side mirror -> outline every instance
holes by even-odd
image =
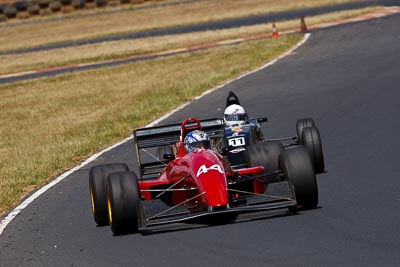
[[[261,123],[269,121],[268,120],[268,118],[266,117],[262,117],[264,118],[259,118],[257,119],[257,123]]]
[[[174,154],[163,154],[163,160],[167,160],[170,161],[175,159],[175,158]]]

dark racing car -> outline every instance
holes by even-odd
[[[254,158],[254,154],[263,154],[263,151],[268,151],[267,155],[262,156],[270,158],[269,162],[276,163],[279,155],[284,149],[302,146],[306,148],[310,155],[316,173],[324,173],[325,167],[321,140],[319,131],[312,118],[306,118],[297,120],[296,125],[296,129],[297,135],[292,137],[273,139],[266,139],[263,134],[261,128],[261,124],[268,121],[267,117],[259,118],[252,118],[248,116],[245,110],[240,104],[238,97],[233,92],[229,92],[226,102],[226,108],[224,112],[225,131],[226,141],[229,148],[228,159],[232,167],[239,168],[249,166],[251,158]],[[263,165],[266,171],[271,171],[277,168],[276,165],[264,162]],[[267,149],[262,148],[267,146]]]

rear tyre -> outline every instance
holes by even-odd
[[[107,6],[108,2],[108,0],[95,0],[96,6],[99,7],[103,7]]]
[[[26,11],[28,6],[29,6],[30,3],[28,1],[20,0],[22,1],[17,1],[13,3],[13,5],[16,9],[17,11],[18,12],[22,11],[20,12]]]
[[[90,169],[89,174],[89,187],[90,195],[92,210],[96,224],[99,226],[104,226],[109,224],[108,217],[107,207],[106,186],[106,178],[110,173],[124,171],[129,171],[128,165],[121,163],[115,163],[113,164],[108,164],[95,166]]]
[[[5,6],[3,10],[3,14],[8,18],[15,18],[17,15],[17,9],[15,7],[11,6]]]
[[[85,7],[85,5],[86,1],[84,0],[72,0],[71,3],[72,7],[74,7],[76,9],[81,9]]]
[[[108,207],[108,212],[109,220],[112,232],[116,235],[118,235],[138,232],[140,215],[140,196],[138,183],[136,174],[133,172],[119,172],[110,174],[107,178],[107,187],[106,187]]]
[[[73,0],[60,0],[60,3],[64,6],[66,6],[71,5],[72,1]]]
[[[270,142],[262,143],[254,145],[251,145],[246,148],[245,155],[245,160],[246,164],[250,167],[259,166],[264,166],[264,173],[269,173],[278,170],[279,168],[278,162],[279,156],[284,149],[282,143],[273,141],[275,142]],[[278,175],[271,175],[269,181],[274,181],[278,179]]]
[[[317,127],[313,126],[309,127],[307,127],[303,129],[302,137],[304,145],[308,150],[310,155],[310,157],[313,163],[314,169],[316,173],[320,173],[324,172],[325,168],[323,152],[322,148],[322,144],[319,131]]]
[[[61,11],[62,6],[61,2],[56,0],[57,1],[54,1],[50,2],[49,7],[52,12],[57,12]]]
[[[305,147],[295,147],[297,148],[290,149],[283,151],[280,157],[280,165],[284,174],[285,180],[290,181],[293,185],[298,205],[305,209],[313,209],[317,207],[318,203],[318,190],[316,178],[308,152]]]
[[[27,9],[28,13],[32,15],[38,15],[40,12],[40,8],[38,4],[30,4]]]
[[[305,118],[297,120],[296,125],[297,136],[299,144],[303,144],[302,133],[304,128],[312,126],[315,126],[315,124],[312,118]]]

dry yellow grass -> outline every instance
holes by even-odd
[[[206,1],[193,2],[192,4],[168,6],[157,8],[138,10],[134,10],[118,13],[81,17],[74,17],[64,20],[58,20],[54,21],[44,20],[39,24],[27,24],[9,28],[4,27],[0,28],[0,51],[34,46],[43,44],[60,42],[70,40],[76,40],[127,32],[136,32],[148,29],[162,28],[179,25],[196,23],[263,13],[318,6],[355,1],[353,0],[304,0],[300,1],[286,0],[204,0]]]
[[[254,68],[286,50],[297,42],[301,36],[293,35],[279,38],[248,42],[237,46],[221,47],[199,52],[93,71],[89,71],[0,86],[0,215],[13,206],[27,193],[50,180],[59,172],[74,165],[86,156],[131,134],[132,129],[140,126],[204,91],[238,74]],[[195,2],[191,5],[164,8],[90,17],[60,21],[46,21],[39,24],[26,25],[13,28],[0,28],[0,50],[17,48],[52,42],[90,37],[119,32],[136,31],[149,28],[211,20],[222,14],[226,17],[230,17],[296,8],[333,3],[338,1],[316,0],[299,1],[281,0],[220,0]],[[271,25],[259,25],[228,31],[210,32],[191,35],[174,36],[169,39],[161,37],[91,46],[19,55],[0,59],[7,67],[0,70],[5,73],[8,69],[25,70],[30,68],[129,55],[236,37],[270,30]],[[299,21],[279,23],[279,30],[292,27]],[[330,19],[339,18],[333,14]]]
[[[260,34],[271,32],[271,24],[258,24],[260,25],[248,26],[232,29],[209,31],[167,36],[144,38],[133,40],[127,40],[103,43],[74,47],[27,53],[16,55],[0,55],[0,74],[6,74],[35,69],[43,68],[87,62],[93,62],[102,60],[115,59],[135,55],[160,51],[194,45]],[[344,19],[368,13],[380,7],[371,7],[357,10],[345,11],[306,18],[308,26],[314,25],[330,21],[334,19]],[[289,20],[291,21],[278,22],[279,30],[282,31],[299,28],[299,20]]]
[[[1,136],[0,143],[0,213],[11,207],[26,193],[25,189],[38,186],[48,181],[58,172],[75,164],[82,158],[114,142],[130,135],[132,129],[140,126],[208,89],[232,77],[257,66],[294,45],[302,36],[293,35],[281,38],[250,42],[235,46],[222,47],[209,50],[123,66],[60,76],[32,81],[0,86],[0,132]]]

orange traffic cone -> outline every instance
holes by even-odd
[[[300,24],[300,33],[307,33],[308,31],[304,18],[304,16],[301,16],[300,21],[301,19]]]
[[[275,38],[279,37],[279,33],[275,24],[275,21],[272,25],[272,37]]]

